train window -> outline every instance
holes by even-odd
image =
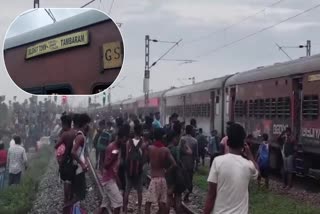
[[[276,116],[276,111],[277,113],[276,108],[276,100],[274,97],[272,100],[271,98],[270,109],[270,116],[271,118],[275,118]]]
[[[254,105],[253,100],[250,100],[249,103],[249,117],[253,117],[254,115]]]
[[[319,99],[318,95],[305,95],[303,101],[303,107],[302,111],[303,113],[303,117],[307,119],[314,120],[318,118],[319,110]]]
[[[267,118],[271,118],[271,99],[269,98],[270,99],[265,99],[264,103],[265,105],[265,117]]]
[[[60,84],[56,85],[49,85],[44,87],[44,90],[45,94],[73,94],[72,87],[68,84]]]
[[[264,118],[265,113],[265,109],[264,100],[262,99],[258,99],[257,102],[257,117],[260,118]]]
[[[202,112],[201,116],[204,117],[206,116],[206,105],[204,104],[201,105],[201,112],[202,110],[201,114]]]
[[[258,100],[254,100],[253,105],[253,116],[256,118],[258,118]]]
[[[210,104],[206,104],[206,117],[210,117]]]
[[[244,115],[244,109],[245,111],[244,106],[244,102],[242,101],[237,100],[235,103],[235,107],[234,109],[235,113],[234,111],[236,117],[243,117]]]
[[[286,97],[282,98],[278,98],[276,106],[277,108],[277,117],[280,118],[289,118],[290,116],[290,99],[289,97]]]

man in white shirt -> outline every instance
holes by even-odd
[[[248,186],[251,179],[255,179],[259,176],[258,167],[248,146],[244,142],[246,135],[244,128],[241,125],[234,123],[227,129],[229,153],[215,158],[212,164],[208,179],[209,185],[209,189],[206,201],[204,213],[207,214],[229,214],[233,213],[242,214],[248,214],[249,197]],[[249,160],[242,157],[243,152]]]
[[[18,136],[13,137],[15,144],[10,147],[8,151],[8,162],[7,160],[9,171],[9,185],[15,184],[19,184],[21,179],[21,175],[24,168],[26,169],[27,167],[27,156],[25,150],[21,145],[21,138]]]

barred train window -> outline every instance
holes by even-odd
[[[235,104],[235,116],[237,117],[241,117],[245,116],[245,103],[246,102],[242,101],[237,100]]]
[[[253,117],[254,115],[254,105],[253,100],[250,100],[249,103],[249,117]]]
[[[303,101],[303,110],[302,108],[303,116],[304,118],[314,120],[318,118],[319,110],[319,99],[318,95],[305,95]]]
[[[288,97],[284,97],[282,98],[278,98],[277,103],[277,117],[280,118],[289,118],[290,116],[290,98]]]

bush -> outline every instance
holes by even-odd
[[[53,153],[53,149],[49,146],[45,146],[37,153],[28,160],[28,168],[22,176],[22,180],[20,185],[14,186],[10,186],[0,192],[0,213],[13,214],[26,214],[32,207],[38,189],[38,185],[42,178],[42,176],[45,172],[48,164]]]

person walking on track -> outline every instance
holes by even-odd
[[[25,149],[21,146],[21,139],[18,135],[14,137],[15,144],[11,147],[9,148],[8,153],[8,161],[9,175],[9,185],[18,184],[20,184],[21,176],[23,169],[27,169],[27,157]]]
[[[182,137],[181,138],[180,142],[181,150],[181,160],[184,165],[185,169],[187,170],[188,178],[188,191],[184,197],[184,202],[189,202],[189,195],[192,193],[193,189],[193,180],[194,170],[198,156],[198,149],[197,140],[193,137],[192,136],[193,130],[194,132],[194,127],[190,125],[186,125],[186,135]],[[187,151],[189,147],[192,150],[192,154],[189,154]]]
[[[165,147],[163,140],[164,134],[164,130],[160,128],[154,130],[154,135],[155,141],[152,145],[148,147],[147,152],[147,156],[150,162],[151,168],[151,181],[147,192],[146,199],[145,210],[145,214],[150,214],[151,204],[154,203],[158,203],[159,207],[159,213],[162,214],[166,213],[167,195],[167,185],[165,177],[165,171],[169,171],[176,167],[176,163],[174,159],[171,154],[169,149]]]
[[[6,174],[7,158],[7,154],[8,156],[6,149],[5,151],[4,143],[1,139],[0,142],[0,192],[4,187]]]
[[[109,144],[106,150],[106,154],[104,163],[103,168],[103,172],[102,183],[104,195],[99,209],[97,214],[103,214],[109,205],[109,199],[110,201],[110,205],[113,210],[113,214],[119,214],[123,205],[123,198],[121,193],[119,189],[122,185],[118,175],[119,168],[121,156],[121,145],[125,144],[127,141],[130,129],[126,131],[125,127],[120,127],[117,134],[117,140]]]

